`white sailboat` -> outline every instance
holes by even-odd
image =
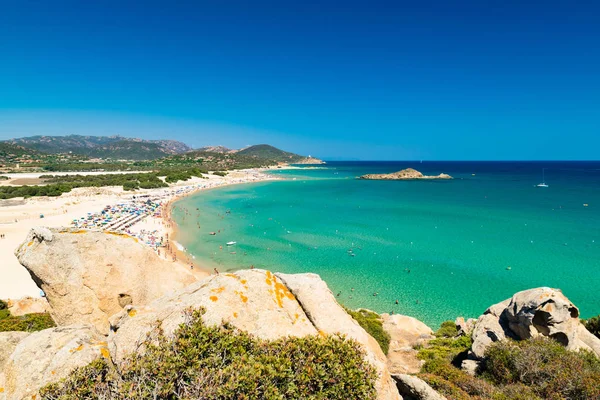
[[[549,185],[545,183],[545,167],[542,171],[543,175],[542,183],[540,183],[537,185],[535,186],[539,187],[543,187],[545,188],[549,187]]]

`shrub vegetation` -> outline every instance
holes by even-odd
[[[375,338],[384,354],[387,354],[389,350],[390,336],[383,328],[383,323],[380,315],[369,310],[361,309],[354,311],[346,309],[346,312],[354,318],[365,331]]]
[[[600,338],[600,314],[599,316],[593,317],[586,320],[582,320],[583,323],[587,330],[589,331],[597,337]]]
[[[7,303],[0,300],[0,332],[15,331],[23,331],[32,332],[50,328],[56,326],[54,322],[48,313],[34,313],[21,316],[12,316],[9,311]]]
[[[486,353],[486,357],[483,375],[496,385],[523,384],[531,388],[533,392],[542,398],[571,399],[600,399],[600,360],[593,354],[585,350],[577,352],[570,351],[556,341],[546,338],[537,338],[518,342],[512,341],[503,341],[493,344]]]
[[[166,337],[158,328],[156,337],[148,338],[144,345],[145,352],[131,354],[118,370],[102,358],[85,367],[74,370],[66,379],[41,389],[42,398],[68,400],[83,399],[223,399],[376,399],[374,385],[376,374],[374,368],[364,360],[361,346],[353,341],[333,336],[314,336],[302,338],[286,338],[274,341],[261,340],[228,325],[218,327],[205,325],[201,318],[203,310],[189,312],[187,321],[175,331],[173,337]]]
[[[436,333],[436,339],[430,341],[426,347],[419,348],[418,357],[425,361],[419,376],[449,400],[478,399],[510,400],[562,399],[600,399],[600,361],[590,352],[572,352],[553,340],[545,338],[520,341],[505,340],[494,344],[489,348],[477,376],[472,376],[460,369],[460,365],[472,343],[471,337],[457,336],[457,329],[453,322],[447,320]]]

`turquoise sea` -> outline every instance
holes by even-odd
[[[254,267],[290,273],[311,272],[320,274],[341,302],[351,308],[364,307],[380,312],[393,312],[415,316],[435,328],[442,321],[460,316],[477,317],[490,305],[509,297],[518,290],[541,286],[559,287],[580,309],[584,318],[600,313],[600,162],[331,162],[326,167],[273,171],[287,180],[233,186],[202,192],[175,203],[173,213],[179,228],[177,239],[200,264],[223,271]],[[362,181],[354,178],[362,174],[392,172],[411,166],[426,174],[448,173],[457,178],[451,181]],[[535,187],[542,179],[543,167],[548,188]],[[237,241],[235,246],[225,246],[228,241]],[[208,235],[210,231],[221,231],[215,236]]]

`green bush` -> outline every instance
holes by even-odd
[[[380,315],[369,310],[361,309],[354,311],[346,309],[346,312],[354,318],[364,330],[371,335],[379,344],[384,354],[387,354],[389,350],[390,336],[383,328],[383,324]]]
[[[517,342],[506,340],[493,344],[487,351],[484,366],[484,376],[497,385],[518,384],[523,384],[531,388],[534,393],[543,398],[578,399],[600,399],[600,360],[594,355],[588,351],[573,352],[568,350],[558,342],[547,338],[539,338]]]
[[[5,301],[1,300],[0,301],[0,310],[4,310],[8,308],[8,304]]]
[[[144,399],[311,399],[376,399],[374,384],[377,375],[375,369],[363,359],[364,353],[358,343],[334,336],[313,336],[301,338],[285,338],[274,341],[261,340],[227,325],[219,327],[205,325],[201,318],[203,310],[189,312],[186,322],[175,331],[172,338],[166,337],[159,329],[156,337],[148,338],[144,345],[145,351],[131,354],[119,370],[104,360],[97,360],[85,367],[74,370],[65,380],[47,386],[40,391],[43,399],[75,400],[84,398],[127,399],[139,400]]]
[[[456,325],[453,321],[446,321],[441,324],[441,325],[439,329],[435,332],[435,336],[438,337],[444,337],[448,338],[455,337],[458,335],[458,329]]]
[[[227,172],[218,171],[214,171],[216,172],[213,172],[213,175],[221,176],[223,177],[227,175]]]
[[[600,315],[586,320],[582,320],[583,323],[587,330],[593,334],[597,337],[600,338]]]
[[[460,354],[470,349],[472,342],[471,337],[462,336],[457,338],[448,338],[442,337],[431,340],[425,347],[421,347],[418,352],[417,357],[425,361],[422,370],[425,372],[432,372],[440,365],[451,364],[454,359]]]
[[[23,331],[32,332],[50,328],[56,326],[54,322],[48,313],[33,313],[20,316],[16,316],[6,315],[4,318],[0,317],[0,332],[15,331]]]

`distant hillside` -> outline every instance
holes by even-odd
[[[198,151],[204,152],[221,153],[229,153],[236,152],[236,150],[230,149],[226,147],[222,146],[206,146],[195,150]]]
[[[270,145],[265,144],[261,144],[248,147],[238,151],[236,154],[260,159],[276,161],[277,162],[290,163],[299,162],[305,159],[307,157],[293,153],[284,151],[276,148]]]
[[[191,150],[191,148],[183,143],[173,140],[147,140],[114,136],[107,137],[97,136],[90,136],[70,135],[68,136],[35,136],[8,140],[8,142],[27,148],[51,154],[66,153],[71,153],[94,158],[103,158],[137,160],[151,160],[175,154],[180,154]]]
[[[21,162],[21,160],[35,159],[39,157],[40,153],[34,150],[23,147],[12,143],[0,142],[0,164],[13,164]]]
[[[269,145],[254,145],[241,150],[233,150],[220,146],[209,146],[181,154],[171,156],[152,161],[152,165],[157,167],[164,168],[187,166],[200,166],[205,169],[215,171],[220,170],[241,169],[273,166],[283,163],[304,163],[317,164],[323,161],[310,158],[281,150]],[[141,162],[135,164],[141,166]]]

